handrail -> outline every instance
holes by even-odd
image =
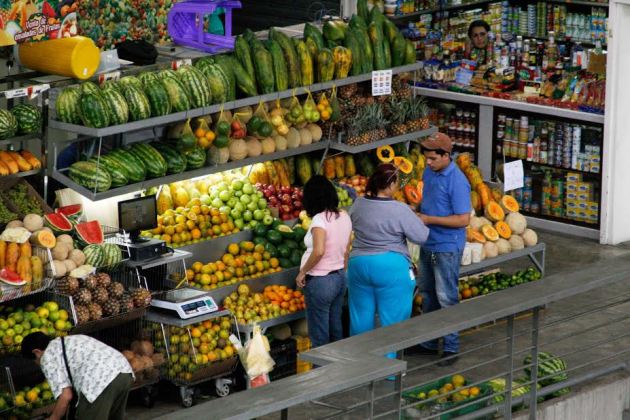
[[[180,419],[196,417],[212,412],[217,418],[248,419],[279,411],[299,404],[369,383],[388,369],[395,370],[394,360],[382,357],[387,353],[398,351],[452,332],[469,328],[532,309],[613,283],[630,277],[630,260],[624,257],[616,257],[594,263],[588,268],[551,276],[539,281],[525,284],[471,301],[464,305],[458,305],[410,319],[394,325],[381,328],[318,348],[300,355],[301,359],[323,367],[275,382],[263,387],[197,405],[187,410],[168,414],[164,419]],[[294,394],[298,391],[304,393],[299,397]],[[357,382],[358,376],[364,379]]]

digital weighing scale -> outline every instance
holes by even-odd
[[[181,319],[187,319],[217,311],[219,309],[212,297],[206,292],[189,288],[182,288],[163,292],[153,297],[151,306],[168,311],[176,312]]]

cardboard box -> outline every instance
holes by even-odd
[[[569,182],[581,182],[582,180],[582,174],[578,173],[570,172],[568,172],[566,177],[566,181]]]

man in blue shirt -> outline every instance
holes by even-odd
[[[450,137],[442,133],[436,133],[425,140],[421,144],[428,168],[423,173],[423,198],[420,210],[420,217],[430,229],[428,240],[422,247],[420,256],[421,288],[423,296],[423,312],[430,312],[454,305],[458,303],[458,286],[460,262],[466,239],[465,228],[469,223],[471,207],[470,196],[470,185],[465,176],[451,159],[452,145]],[[448,366],[455,363],[459,349],[459,339],[457,331],[444,337],[444,344],[440,366]],[[422,344],[416,354],[438,354],[437,339]]]

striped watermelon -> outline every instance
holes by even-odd
[[[123,258],[122,251],[118,245],[109,243],[106,243],[101,246],[103,253],[103,266],[112,266],[117,264],[121,262]]]
[[[78,88],[65,88],[58,95],[55,102],[55,108],[57,119],[63,122],[74,124],[80,124],[81,120],[79,108],[79,104],[81,93]]]
[[[109,163],[105,156],[101,156],[100,159],[94,155],[88,161],[96,163],[101,167],[105,169],[109,174],[111,178],[111,187],[113,188],[123,186],[128,184],[128,180],[124,172],[120,171],[116,164],[113,166]]]
[[[173,112],[180,112],[185,111],[191,108],[191,102],[186,91],[186,89],[179,80],[171,77],[167,77],[162,79],[162,83],[168,95],[171,106]]]
[[[113,89],[119,92],[121,92],[122,91],[120,86],[119,86],[117,81],[113,80],[107,80],[101,84],[101,91],[110,90],[108,89]]]
[[[544,386],[563,381],[567,379],[566,371],[567,367],[565,362],[561,358],[557,357],[550,353],[546,352],[538,352],[538,378],[545,378],[539,381]],[[523,365],[529,365],[532,363],[532,359],[531,355],[527,355],[523,361]],[[531,365],[524,368],[525,374],[531,379]]]
[[[80,88],[79,87],[81,95],[88,93],[94,93],[98,94],[100,91],[99,87],[95,83],[88,81],[86,82],[81,83]]]
[[[158,77],[163,80],[167,78],[171,78],[174,79],[179,80],[179,78],[177,74],[178,73],[173,70],[167,69],[166,70],[162,70],[157,73]]]
[[[197,146],[189,151],[185,153],[186,157],[187,165],[187,169],[190,170],[197,169],[205,165],[206,157],[206,151],[201,147]]]
[[[149,101],[151,110],[151,114],[153,117],[166,115],[170,113],[172,109],[168,94],[162,82],[156,79],[157,80],[149,80],[145,85],[144,91]]]
[[[62,214],[71,221],[75,222],[81,218],[83,209],[81,204],[74,204],[65,206],[56,209],[56,212]]]
[[[151,117],[151,109],[149,101],[143,90],[130,83],[128,83],[124,88],[124,96],[127,102],[129,109],[130,121],[136,121],[145,119]]]
[[[94,267],[98,267],[102,266],[104,259],[103,248],[99,245],[89,245],[82,249],[85,256],[85,264],[91,265]]]
[[[168,165],[160,153],[152,145],[141,143],[135,143],[127,150],[143,162],[147,172],[147,177],[154,178],[165,176],[167,171]]]
[[[210,105],[212,101],[210,88],[205,77],[199,70],[194,67],[186,65],[179,68],[177,72],[182,83],[186,88],[190,98],[193,108],[199,108]]]
[[[75,236],[78,243],[82,246],[95,245],[101,245],[104,241],[104,236],[101,225],[98,221],[90,221],[88,222],[80,223],[75,226]]]
[[[5,109],[0,109],[0,139],[6,139],[12,137],[14,137],[18,129],[18,122],[14,115],[9,111]]]
[[[175,174],[180,173],[185,171],[187,163],[185,157],[171,146],[165,143],[155,142],[151,144],[163,157],[167,164],[167,174]]]
[[[145,180],[147,175],[145,166],[142,160],[138,159],[131,153],[124,149],[120,148],[112,151],[107,156],[116,160],[119,164],[124,166],[127,172],[127,177],[130,183],[136,183]]]
[[[123,90],[129,86],[132,86],[136,88],[141,90],[143,89],[143,85],[141,81],[137,78],[133,76],[125,76],[120,79],[118,83],[120,86],[122,90]]]
[[[106,169],[97,166],[94,162],[80,161],[73,163],[70,167],[69,174],[68,176],[76,183],[90,190],[94,190],[97,192],[107,191],[111,186],[111,177]]]
[[[222,103],[226,101],[229,88],[229,80],[220,66],[216,64],[211,64],[207,63],[199,66],[199,70],[205,75],[212,94],[212,103]]]
[[[161,80],[156,72],[150,72],[145,72],[139,73],[137,77],[145,87],[147,86],[149,82],[157,81]]]
[[[108,106],[110,125],[118,125],[126,123],[129,117],[129,109],[126,101],[122,94],[118,90],[111,88],[103,90],[101,94]]]
[[[42,115],[38,108],[30,104],[19,104],[11,109],[12,114],[14,115],[18,123],[18,134],[29,134],[37,132],[41,130],[42,122]]]
[[[107,103],[100,93],[99,91],[95,93],[85,93],[81,95],[79,103],[81,119],[84,126],[88,127],[99,128],[107,127],[110,123],[109,118],[109,111]]]
[[[72,223],[70,221],[64,214],[58,212],[56,213],[50,213],[45,215],[44,218],[45,225],[53,231],[55,235],[59,235],[65,233],[71,232],[73,227]]]

